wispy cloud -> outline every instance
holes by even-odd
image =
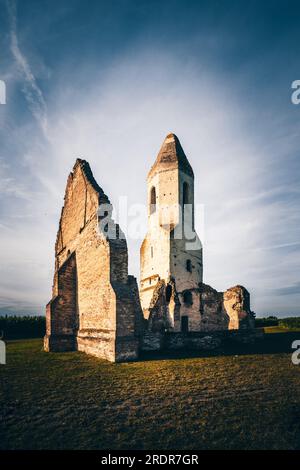
[[[277,295],[291,295],[300,294],[300,282],[299,282],[289,286],[283,287],[278,289],[274,289],[274,293]]]
[[[13,55],[24,80],[23,92],[29,108],[32,114],[40,126],[43,132],[45,137],[47,137],[47,131],[48,127],[47,118],[47,106],[42,92],[32,71],[29,63],[27,59],[20,49],[17,28],[17,8],[15,0],[6,0],[10,29],[10,47]]]
[[[32,191],[24,182],[20,181],[13,177],[11,175],[9,166],[6,164],[2,158],[0,158],[0,194],[2,198],[6,196],[7,197],[15,197],[19,199],[27,200],[28,201],[32,201],[33,197]]]

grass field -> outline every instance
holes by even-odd
[[[242,353],[237,351],[218,356],[179,358],[171,357],[160,360],[154,357],[128,364],[112,364],[78,352],[70,353],[43,353],[41,339],[8,342],[7,366],[0,366],[0,398],[1,402],[0,427],[0,448],[5,449],[176,449],[300,449],[300,367],[291,363],[291,340],[300,338],[298,333],[276,333],[268,335],[264,345],[250,347]]]
[[[287,333],[296,332],[300,332],[300,328],[289,328],[282,326],[272,326],[268,327],[264,327],[263,329],[265,333]]]

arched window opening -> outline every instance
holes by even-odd
[[[153,187],[151,188],[150,199],[150,214],[154,213],[156,210],[156,191],[155,187]]]
[[[172,287],[171,285],[167,285],[166,290],[166,302],[169,303],[171,298],[172,292]]]
[[[183,185],[183,205],[188,204],[189,204],[190,200],[189,202],[189,186],[187,182],[184,182]]]
[[[188,272],[192,272],[192,265],[191,260],[187,259],[189,260],[186,260],[186,269]]]
[[[193,304],[192,293],[189,291],[185,291],[183,295],[184,304],[187,306],[191,306]]]

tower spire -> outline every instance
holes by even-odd
[[[169,133],[166,137],[163,143],[153,166],[152,166],[148,175],[148,178],[152,176],[154,173],[174,169],[178,169],[182,171],[186,174],[193,177],[193,171],[191,166],[185,154],[180,142],[178,138],[174,133]]]

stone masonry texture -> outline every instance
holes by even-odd
[[[132,276],[128,276],[128,257],[126,240],[120,236],[121,230],[105,212],[109,225],[120,237],[112,240],[99,223],[101,204],[111,212],[111,206],[108,198],[96,182],[87,161],[78,159],[68,179],[55,248],[55,269],[52,299],[46,307],[46,335],[44,341],[45,351],[64,351],[77,349],[115,362],[136,359],[138,354],[140,331],[143,323],[136,279]]]

